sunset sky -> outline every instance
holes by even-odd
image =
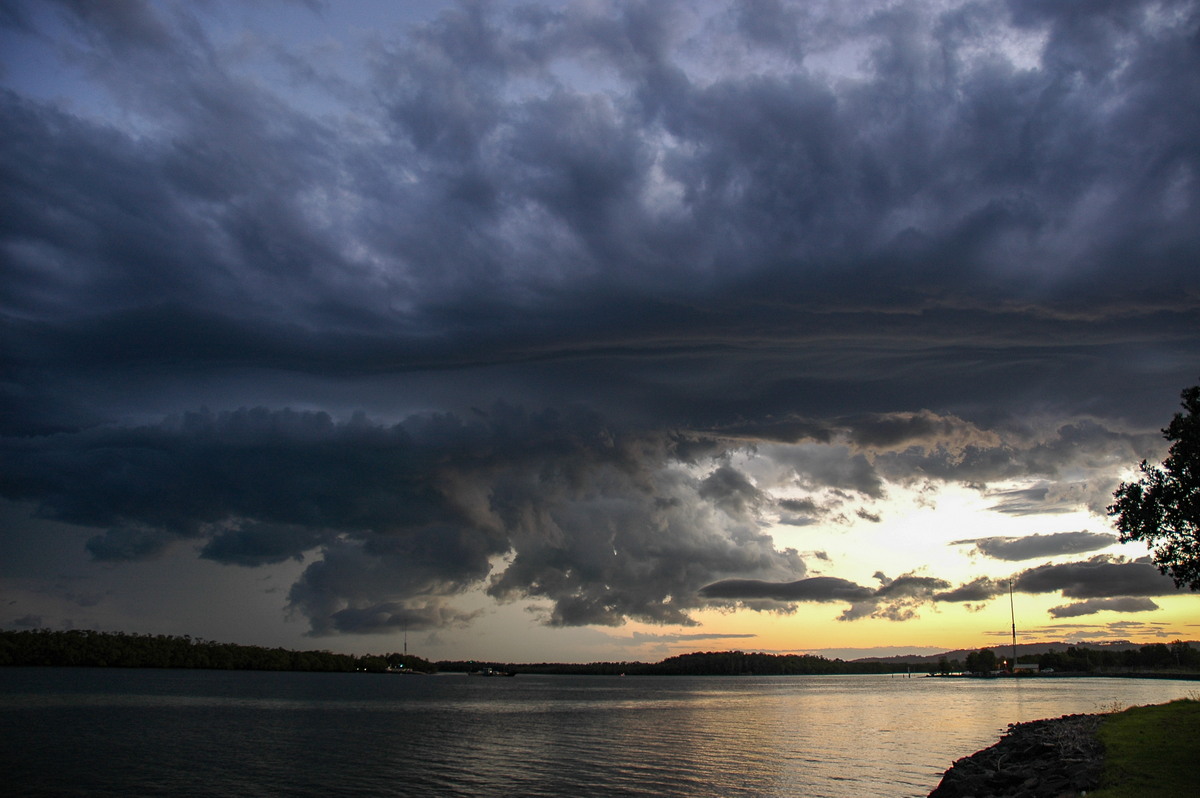
[[[1119,544],[1105,508],[1141,459],[1161,460],[1181,389],[1200,380],[1200,2],[780,2],[39,2],[0,5],[0,314],[0,627],[120,630],[357,653],[408,650],[425,657],[531,661],[654,660],[683,651],[732,649],[853,656],[1003,644],[1010,633],[1009,585],[1021,640],[1200,639],[1200,596],[1176,589],[1135,544]]]

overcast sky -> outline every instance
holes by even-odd
[[[1009,585],[1025,639],[1197,639],[1200,603],[1147,562],[1145,547],[1118,544],[1104,508],[1142,458],[1161,459],[1181,389],[1200,380],[1200,8],[1198,2],[921,2],[207,3],[9,2],[0,7],[0,309],[4,325],[0,385],[0,627],[118,629],[301,648],[365,651],[409,650],[432,658],[651,659],[687,650],[837,651],[888,646],[934,650],[1004,641],[1009,629]]]

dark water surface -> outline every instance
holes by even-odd
[[[417,676],[161,670],[0,668],[0,791],[7,795],[186,796],[916,796],[928,794],[952,761],[993,743],[1009,723],[1170,700],[1196,693],[1196,682],[1111,679],[966,680],[864,676],[806,677],[593,677],[521,675],[510,679],[477,679],[457,675]]]

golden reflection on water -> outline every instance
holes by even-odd
[[[1179,695],[1179,686],[1124,680],[982,680],[885,677],[715,677],[688,679],[653,677],[604,682],[545,677],[549,698],[531,705],[520,692],[503,712],[503,725],[516,739],[506,753],[530,764],[535,771],[557,773],[572,769],[620,791],[644,795],[883,796],[926,795],[953,761],[993,743],[1010,723],[1079,712],[1101,711],[1122,693],[1126,704],[1155,702]],[[555,794],[552,780],[526,784],[530,794]]]
[[[567,677],[522,675],[515,679],[477,680],[451,676],[423,678],[297,674],[102,672],[72,674],[79,684],[66,690],[46,672],[16,668],[0,675],[27,680],[0,682],[0,731],[17,729],[6,767],[10,783],[36,785],[41,795],[67,791],[120,795],[162,792],[166,785],[205,784],[207,795],[288,794],[491,796],[801,796],[834,798],[927,795],[953,761],[995,742],[1011,722],[1171,700],[1194,692],[1194,682],[1115,679],[984,680],[874,677]]]

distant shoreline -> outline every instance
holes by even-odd
[[[1073,672],[1063,672],[1028,674],[1013,676],[1006,674],[997,675],[955,674],[926,674],[928,678],[951,679],[973,679],[986,680],[1015,678],[1019,680],[1065,678],[1122,678],[1145,679],[1166,679],[1200,681],[1200,673],[1195,672],[1155,671],[1125,672],[1075,671]]]
[[[322,651],[302,651],[221,643],[183,636],[149,635],[73,630],[0,631],[0,666],[42,666],[346,672],[473,672],[489,670],[522,674],[768,676],[797,675],[897,675],[909,677],[1034,679],[1076,677],[1200,680],[1200,653],[1188,643],[1154,644],[1120,652],[1071,647],[1061,653],[1051,651],[1042,655],[1041,664],[1020,663],[1018,674],[999,673],[995,653],[983,648],[977,653],[993,655],[974,666],[969,655],[966,669],[956,660],[919,665],[898,661],[828,659],[817,655],[726,651],[695,652],[673,656],[654,663],[635,661],[575,663],[517,663],[479,660],[431,661],[405,653],[371,654],[358,656]]]

